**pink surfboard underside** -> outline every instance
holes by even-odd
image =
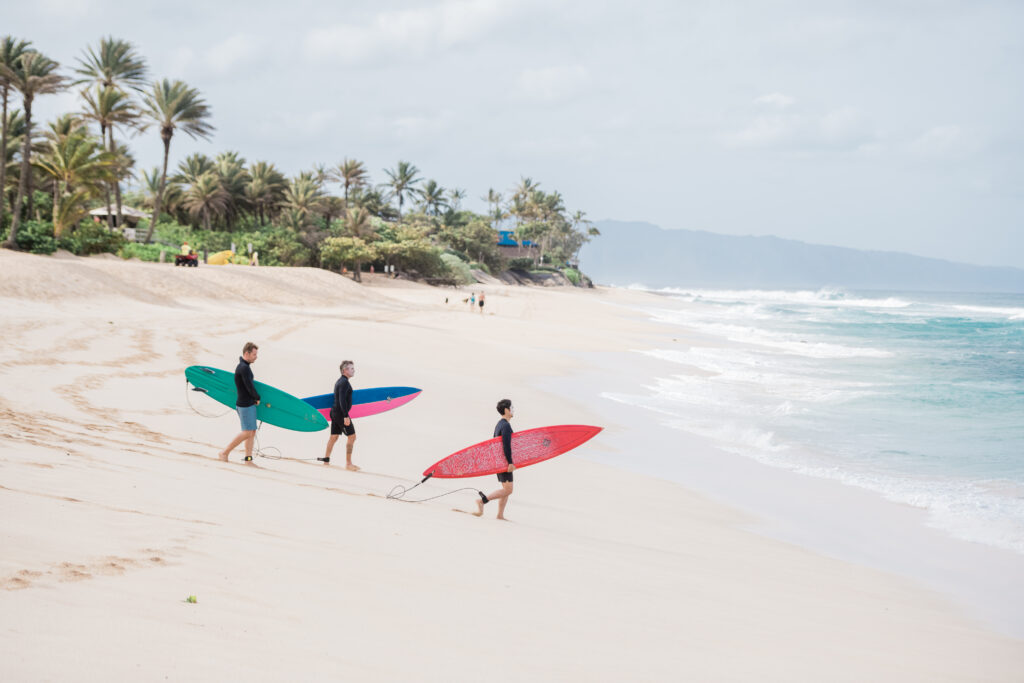
[[[418,396],[422,392],[418,392],[403,397],[380,401],[353,405],[349,413],[350,418],[355,419],[374,415],[392,410],[401,406],[409,402]],[[330,407],[318,410],[330,422]]]
[[[517,468],[538,463],[574,449],[600,432],[603,428],[585,425],[562,425],[532,429],[514,433],[512,439],[512,458]],[[500,437],[496,437],[461,450],[439,461],[425,470],[424,475],[430,474],[437,478],[457,478],[487,475],[505,471],[507,466]]]

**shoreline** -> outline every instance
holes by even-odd
[[[757,517],[693,488],[594,461],[631,450],[586,383],[610,371],[604,359],[644,343],[657,328],[617,304],[638,300],[633,293],[487,286],[488,316],[443,303],[445,290],[418,285],[373,288],[286,268],[215,272],[44,259],[0,253],[0,297],[9,317],[0,343],[0,541],[0,655],[11,678],[129,678],[141,672],[201,680],[339,677],[436,680],[552,678],[588,680],[670,680],[675,678],[881,680],[1012,680],[1024,666],[1023,644],[979,622],[951,600],[907,578],[813,552],[750,530]],[[326,392],[341,353],[357,361],[356,387],[413,384],[424,394],[399,410],[359,421],[355,460],[362,473],[298,461],[258,459],[258,467],[216,461],[216,450],[238,430],[233,414],[202,420],[182,397],[181,370],[191,364],[229,365],[249,337],[262,346],[255,378],[300,396]],[[447,453],[490,436],[496,399],[505,395],[517,406],[514,430],[556,423],[604,424],[606,430],[582,450],[521,471],[505,524],[464,514],[476,495],[466,491],[414,506],[384,499],[392,485],[416,483],[423,468]],[[288,457],[319,456],[326,437],[267,428],[258,439]],[[494,486],[493,478],[424,483],[423,494]],[[508,652],[526,653],[494,672],[495,657]],[[655,453],[668,447],[656,440],[642,446]]]
[[[823,555],[911,579],[954,600],[966,613],[1010,637],[1024,638],[1024,598],[1017,589],[1024,571],[1024,556],[1001,548],[959,539],[927,525],[926,511],[889,500],[872,491],[770,465],[719,448],[712,439],[669,427],[651,410],[601,397],[592,407],[606,420],[630,425],[626,428],[607,430],[606,440],[613,444],[618,453],[607,453],[602,449],[579,457],[677,484],[716,503],[726,505],[749,517],[742,528]],[[671,363],[638,357],[630,364],[617,357],[597,359],[597,365],[615,363],[629,379],[615,387],[642,389],[643,382],[656,376],[658,365],[665,375],[677,370]],[[604,373],[593,371],[547,383],[568,397],[586,386],[595,397],[600,394]],[[652,455],[660,444],[676,442],[681,450],[678,459]]]

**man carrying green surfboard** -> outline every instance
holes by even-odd
[[[258,353],[258,346],[251,342],[247,342],[244,346],[234,377],[237,392],[236,407],[241,423],[241,431],[225,449],[219,453],[220,460],[227,461],[232,450],[244,441],[245,445],[245,462],[252,463],[253,459],[252,454],[257,424],[257,407],[260,401],[260,397],[254,385],[254,378],[250,365],[256,361]]]

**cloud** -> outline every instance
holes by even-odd
[[[914,153],[927,157],[938,158],[959,156],[970,151],[973,145],[966,132],[956,125],[942,125],[933,127],[926,131],[911,143],[911,149]]]
[[[522,10],[516,3],[498,0],[447,0],[430,7],[380,12],[364,24],[342,23],[310,30],[305,37],[305,53],[311,60],[330,59],[349,65],[400,60],[404,58],[419,58],[457,46],[478,41],[510,15]]]
[[[259,40],[252,36],[236,34],[211,47],[206,54],[206,65],[220,75],[226,75],[235,69],[238,65],[251,66],[252,61],[261,53]]]
[[[754,103],[781,109],[785,109],[795,103],[795,99],[777,92],[772,93],[760,96],[754,99]]]
[[[869,120],[856,108],[843,106],[819,114],[805,113],[798,111],[782,111],[757,115],[750,123],[736,131],[724,134],[723,139],[725,146],[737,148],[752,147],[780,147],[796,149],[830,148],[848,150],[862,155],[879,154],[882,148],[877,144],[878,138]],[[757,97],[753,102],[777,109],[788,109],[796,100],[777,93]]]
[[[519,97],[530,100],[550,102],[569,99],[581,92],[590,82],[590,73],[584,66],[556,66],[525,70],[520,73],[517,83]]]

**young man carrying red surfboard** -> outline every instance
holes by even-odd
[[[334,390],[334,402],[330,412],[331,430],[324,457],[317,459],[325,464],[329,464],[333,448],[340,435],[344,433],[347,437],[346,448],[346,469],[358,472],[360,468],[352,463],[352,454],[356,437],[354,425],[350,416],[352,405],[353,390],[349,382],[355,371],[353,361],[345,360],[340,365],[341,376],[336,382]]]
[[[515,469],[512,456],[512,437],[513,431],[509,422],[514,415],[510,399],[501,399],[497,404],[496,408],[501,417],[494,429],[493,437],[501,437],[504,457],[508,464],[506,471],[497,473],[497,477],[502,486],[501,490],[495,491],[488,495],[480,494],[480,500],[476,501],[477,509],[474,516],[482,516],[485,504],[492,500],[500,500],[496,519],[505,520],[504,512],[509,497],[513,491],[513,473]]]

